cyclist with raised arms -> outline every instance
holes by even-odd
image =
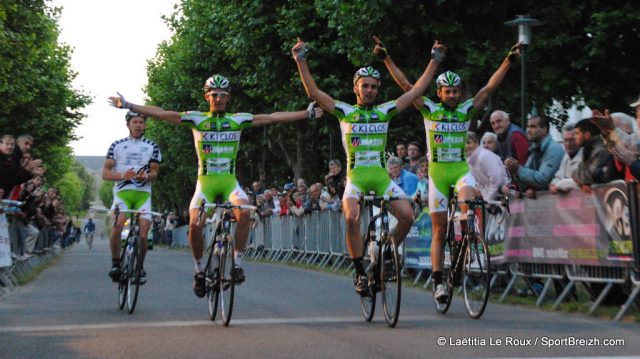
[[[512,64],[519,57],[522,44],[518,43],[512,47],[507,56],[485,86],[472,98],[461,102],[461,78],[453,72],[448,71],[439,75],[436,81],[437,95],[441,102],[436,103],[425,97],[414,103],[423,115],[426,133],[429,165],[429,206],[433,227],[433,235],[431,247],[432,273],[434,284],[433,298],[436,304],[445,303],[449,295],[442,280],[443,252],[443,243],[446,233],[448,195],[450,186],[454,185],[460,202],[477,196],[475,180],[469,171],[465,156],[465,143],[471,120],[475,113],[484,106],[492,92],[496,90],[503,80]],[[387,68],[398,85],[406,92],[418,85],[412,85],[392,60],[380,39],[374,36],[375,47],[374,52],[382,58]],[[462,206],[462,217],[466,218],[466,206]],[[466,229],[466,221],[462,220],[461,225]]]
[[[353,79],[353,88],[358,104],[352,105],[336,100],[318,88],[309,70],[306,59],[308,47],[299,38],[292,50],[305,90],[324,110],[339,118],[343,144],[347,157],[347,181],[343,197],[343,209],[347,225],[346,240],[349,252],[356,270],[356,276],[354,282],[356,292],[364,296],[368,287],[368,280],[362,262],[363,245],[358,217],[358,193],[368,194],[373,190],[377,196],[383,195],[398,196],[405,195],[398,185],[392,182],[386,171],[384,156],[389,122],[395,115],[411,106],[412,102],[422,94],[434,76],[440,59],[444,56],[445,47],[436,40],[432,50],[432,59],[413,89],[407,92],[395,100],[380,104],[376,104],[379,88],[381,83],[379,72],[371,67],[363,67],[356,72]],[[410,204],[406,201],[393,201],[390,206],[391,213],[399,220],[391,236],[397,246],[403,241],[413,222],[413,212]]]
[[[242,129],[276,123],[284,123],[322,116],[322,110],[310,104],[307,110],[292,112],[276,112],[271,114],[227,113],[231,89],[229,80],[224,76],[217,74],[204,81],[204,97],[209,102],[210,112],[193,111],[185,112],[168,111],[158,107],[139,105],[127,102],[121,94],[108,98],[114,107],[132,110],[176,125],[183,124],[192,129],[199,167],[195,192],[190,204],[189,241],[195,263],[195,272],[193,290],[197,297],[204,297],[206,293],[204,272],[207,261],[203,259],[204,246],[203,235],[204,220],[198,221],[199,209],[202,199],[211,204],[219,198],[235,205],[250,205],[249,199],[238,183],[235,175],[236,161]],[[239,285],[245,278],[241,265],[249,230],[249,211],[235,209],[234,214],[237,220],[236,237],[234,252],[236,267],[231,269],[231,275]]]
[[[120,210],[127,209],[151,212],[151,182],[157,179],[161,158],[159,147],[153,142],[143,136],[146,124],[146,116],[130,111],[125,116],[127,126],[130,132],[128,137],[114,142],[109,148],[102,172],[102,180],[114,181],[112,211],[117,205]],[[112,268],[108,274],[114,282],[119,282],[121,274],[120,265],[121,233],[127,218],[126,213],[121,213],[116,219],[110,238],[110,248],[112,256]],[[137,264],[134,272],[135,280],[141,284],[146,282],[146,274],[143,268],[144,260],[147,250],[147,238],[151,223],[151,213],[140,215],[141,260]]]

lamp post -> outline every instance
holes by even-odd
[[[504,25],[509,26],[518,26],[518,41],[524,45],[521,50],[521,126],[524,127],[524,120],[526,117],[526,99],[527,95],[526,90],[526,48],[531,42],[531,27],[541,25],[541,22],[533,18],[528,14],[524,15],[516,15],[515,19],[505,22]]]

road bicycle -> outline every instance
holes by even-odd
[[[92,248],[94,236],[94,231],[87,231],[84,233],[85,239],[85,240],[90,250]]]
[[[120,310],[124,309],[126,303],[128,313],[132,314],[137,303],[140,284],[140,274],[142,263],[142,252],[140,249],[141,244],[140,233],[140,225],[139,220],[141,215],[148,214],[159,217],[162,213],[131,210],[121,210],[117,205],[113,211],[115,219],[113,225],[115,227],[119,214],[124,213],[129,213],[129,230],[126,240],[123,241],[120,259],[120,269],[121,275],[118,284],[118,301]]]
[[[398,248],[391,239],[389,231],[389,214],[388,209],[391,201],[411,199],[406,196],[391,197],[387,196],[376,196],[373,191],[370,195],[360,194],[358,198],[359,209],[357,217],[359,222],[364,206],[368,206],[369,218],[366,232],[363,236],[363,254],[361,258],[365,258],[368,252],[369,262],[367,268],[368,289],[360,295],[361,308],[365,321],[371,321],[374,315],[376,304],[376,295],[380,291],[384,316],[388,326],[395,327],[398,321],[401,303],[402,278],[401,273],[402,269],[400,256],[398,252]],[[380,208],[379,213],[374,215],[373,210],[374,205]],[[380,228],[378,233],[376,224],[380,219]]]
[[[208,305],[208,312],[211,320],[215,322],[218,309],[218,302],[220,305],[221,319],[223,326],[228,326],[232,315],[236,281],[232,276],[231,272],[235,265],[235,259],[234,255],[235,241],[231,233],[231,225],[234,210],[245,210],[256,211],[257,207],[249,205],[234,205],[228,202],[224,203],[207,203],[203,200],[199,208],[198,226],[207,209],[216,209],[213,219],[207,219],[206,223],[212,223],[209,231],[215,231],[211,242],[204,251],[207,258],[205,270],[205,286]]]
[[[480,318],[485,310],[488,301],[491,277],[490,257],[488,247],[480,228],[485,228],[484,224],[480,225],[476,214],[478,209],[482,211],[480,221],[484,222],[485,212],[487,205],[496,205],[508,208],[508,197],[501,201],[487,201],[478,198],[459,202],[453,186],[449,190],[449,201],[447,215],[446,237],[443,245],[445,253],[444,257],[443,276],[447,279],[445,284],[448,295],[446,302],[441,303],[435,302],[437,312],[444,315],[448,310],[452,301],[455,287],[462,285],[463,298],[468,315],[474,319]],[[460,213],[456,210],[461,203],[468,205],[467,216],[467,225],[460,237],[456,239],[455,223],[460,221]]]

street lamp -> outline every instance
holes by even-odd
[[[524,127],[524,120],[526,116],[526,48],[531,42],[531,27],[536,26],[540,26],[541,22],[533,18],[528,14],[525,15],[516,15],[515,19],[505,22],[504,25],[509,26],[518,26],[518,41],[524,45],[521,50],[521,126]]]

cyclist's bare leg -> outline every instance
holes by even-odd
[[[249,232],[250,214],[248,210],[243,210],[237,209],[233,211],[237,222],[235,237],[235,252],[244,252]],[[234,205],[248,205],[250,204],[246,199],[238,198],[231,203]]]
[[[141,244],[140,248],[141,252],[140,260],[138,269],[143,268],[144,260],[147,252],[148,242],[147,244],[148,233],[151,226],[151,221],[141,218],[139,223],[140,225],[140,236]]]
[[[441,272],[443,267],[443,257],[444,255],[443,246],[446,234],[447,220],[447,212],[431,212],[432,228],[432,237],[431,250],[432,270],[434,272]]]
[[[361,239],[360,222],[357,218],[359,207],[357,198],[344,198],[342,202],[344,215],[345,217],[347,227],[346,232],[346,241],[348,250],[351,258],[356,258],[361,257],[363,250],[363,244]]]
[[[391,201],[389,210],[396,218],[398,222],[391,234],[392,239],[395,245],[398,246],[402,243],[404,239],[410,230],[413,223],[413,210],[409,202],[404,200]]]
[[[116,223],[112,230],[110,238],[110,248],[112,256],[112,259],[119,261],[120,257],[121,238],[120,238],[123,227],[125,222],[126,222],[127,218],[124,214],[120,214]]]
[[[193,257],[195,261],[199,261],[202,258],[204,250],[203,232],[203,228],[205,223],[204,212],[203,217],[200,221],[200,225],[198,225],[198,220],[199,208],[191,208],[189,211],[190,218],[189,223],[189,229],[188,238],[192,252]]]
[[[466,222],[467,215],[467,211],[470,206],[462,202],[466,200],[471,200],[477,196],[477,192],[475,188],[470,186],[463,186],[458,193],[458,201],[460,202],[461,224],[461,231],[464,233],[467,229],[467,220]]]

